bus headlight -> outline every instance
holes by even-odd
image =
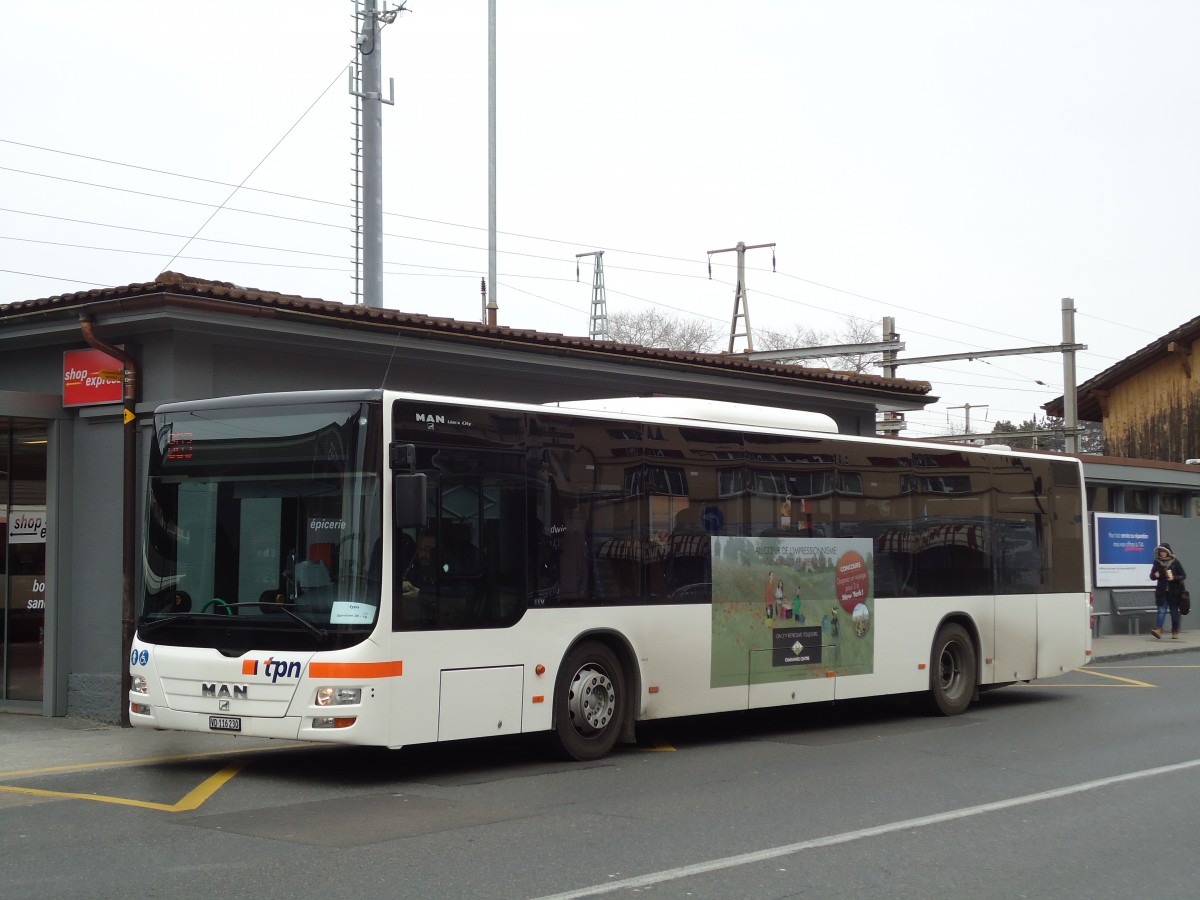
[[[333,687],[322,687],[317,690],[315,700],[316,706],[358,705],[361,701],[361,688]]]
[[[131,679],[131,691],[135,693],[144,694],[148,693],[147,681],[144,675],[133,675]]]

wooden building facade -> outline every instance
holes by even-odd
[[[1200,355],[1200,316],[1161,336],[1132,355],[1080,385],[1077,390],[1078,414],[1081,421],[1102,422],[1106,455],[1119,458],[1180,463],[1200,456]],[[1049,415],[1062,417],[1064,410],[1061,397],[1043,406]]]

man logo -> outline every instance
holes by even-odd
[[[230,711],[231,707],[230,701],[227,699],[220,699],[218,705],[219,711],[224,712]]]
[[[232,685],[209,683],[202,683],[202,697],[223,700],[237,699],[242,700],[248,699],[248,687],[244,685]]]

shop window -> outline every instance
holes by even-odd
[[[1160,495],[1159,502],[1159,513],[1162,515],[1170,515],[1181,516],[1183,513],[1183,495],[1179,493],[1169,492],[1165,492]]]
[[[1124,512],[1135,514],[1150,514],[1150,495],[1148,490],[1138,490],[1130,489],[1125,492]]]
[[[46,423],[41,420],[0,419],[0,528],[6,539],[0,549],[0,699],[34,701],[42,699],[45,630],[47,521],[46,516],[46,453],[48,438]]]
[[[1108,485],[1087,485],[1087,501],[1088,509],[1095,512],[1114,512],[1114,492]]]

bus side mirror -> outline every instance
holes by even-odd
[[[393,475],[393,514],[394,526],[399,529],[425,527],[428,523],[426,481],[425,473]]]

